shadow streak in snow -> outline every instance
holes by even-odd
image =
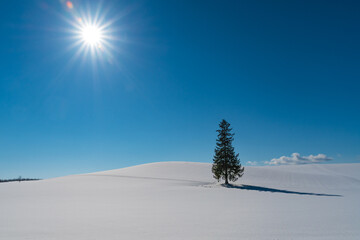
[[[342,195],[332,194],[314,193],[304,192],[292,191],[280,189],[271,188],[258,186],[250,185],[235,185],[229,184],[227,185],[223,184],[224,187],[228,188],[232,188],[246,190],[250,190],[264,192],[270,192],[279,193],[292,194],[303,195],[322,196],[340,197],[344,197]]]
[[[137,176],[123,175],[107,174],[85,174],[82,176],[91,176],[110,177],[125,178],[132,179],[136,179],[155,180],[162,180],[169,181],[182,182],[186,182],[191,183],[194,185],[205,184],[209,184],[210,182],[199,181],[195,180],[182,179],[168,178],[153,177]]]

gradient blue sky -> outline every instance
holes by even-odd
[[[106,20],[115,20],[110,27],[118,39],[113,41],[112,58],[80,57],[71,62],[78,48],[68,48],[75,42],[70,33],[73,26],[66,21],[73,15],[59,0],[17,0],[3,2],[0,11],[0,179],[20,176],[44,178],[104,170],[157,161],[188,161],[211,162],[219,121],[224,118],[231,123],[235,133],[234,147],[244,165],[249,161],[262,162],[297,152],[303,155],[324,153],[336,163],[360,162],[360,67],[360,5],[358,1],[161,1],[106,1],[102,3],[100,14],[106,14]],[[89,9],[93,14],[99,7],[98,1],[73,1],[75,10]]]

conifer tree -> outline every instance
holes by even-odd
[[[226,120],[222,120],[219,125],[220,129],[217,130],[218,136],[215,150],[215,154],[213,160],[212,172],[215,179],[219,180],[221,179],[225,180],[225,184],[229,184],[229,180],[234,182],[243,175],[244,171],[244,167],[242,167],[240,163],[239,154],[235,154],[234,148],[232,144],[234,134],[230,132],[232,131],[229,124]]]

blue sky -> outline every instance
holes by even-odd
[[[267,161],[296,153],[306,156],[324,154],[335,163],[360,162],[360,82],[360,49],[359,14],[360,4],[356,1],[132,1],[73,1],[73,9],[68,9],[63,1],[38,0],[34,1],[17,0],[4,3],[0,10],[0,179],[20,176],[46,178],[71,174],[98,171],[157,161],[187,161],[212,162],[218,124],[223,118],[230,122],[235,133],[234,146],[244,164],[255,161],[260,165]],[[111,48],[107,54],[92,56],[83,52],[75,59],[79,46],[74,46],[73,19],[75,11],[103,14],[111,32]]]

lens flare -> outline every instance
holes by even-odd
[[[73,9],[73,3],[70,1],[68,1],[67,0],[66,5],[69,9]]]

